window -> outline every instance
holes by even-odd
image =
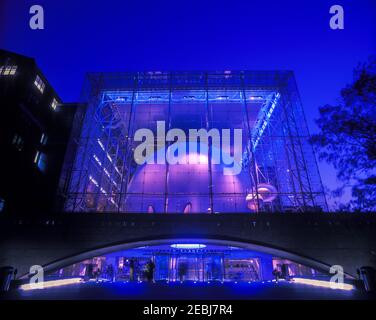
[[[41,93],[43,93],[45,88],[45,84],[41,78],[40,78],[38,74],[35,79],[34,84],[38,89]]]
[[[12,143],[18,151],[21,151],[23,149],[24,141],[22,137],[20,135],[16,134],[15,134],[13,138]]]
[[[41,137],[40,142],[42,145],[46,145],[48,137],[43,133]]]
[[[37,151],[35,157],[34,156],[34,161],[35,165],[39,160],[40,156],[40,151]]]
[[[0,211],[1,213],[4,209],[5,205],[5,200],[2,198],[0,198]]]
[[[17,66],[0,66],[0,75],[8,76],[11,75],[15,75],[17,70]]]
[[[40,171],[44,172],[46,171],[47,163],[47,155],[44,153],[40,153],[39,159],[37,165]]]
[[[47,164],[47,158],[46,154],[39,151],[37,151],[34,159],[34,163],[36,164],[40,171],[45,172]]]
[[[58,105],[58,102],[54,97],[53,100],[51,104],[52,109],[55,110],[56,110],[56,109]]]

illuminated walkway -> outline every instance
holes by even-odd
[[[154,284],[146,283],[100,283],[91,282],[69,285],[64,287],[43,289],[44,290],[18,291],[14,292],[6,297],[12,299],[93,299],[104,300],[108,299],[165,300],[190,299],[194,300],[211,299],[255,300],[264,299],[268,300],[313,299],[371,299],[376,297],[357,290],[346,291],[315,287],[301,284],[281,282],[278,284],[272,282],[258,283],[227,283],[223,284],[219,283],[158,283]]]

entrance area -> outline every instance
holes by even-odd
[[[276,257],[266,253],[231,246],[210,244],[203,242],[197,243],[173,243],[138,247],[114,252],[84,260],[49,273],[48,278],[59,278],[82,277],[87,280],[92,279],[107,281],[137,282],[148,281],[151,270],[153,281],[178,282],[257,282],[273,279],[273,273],[276,269],[283,277],[301,276],[310,278],[320,276],[319,272],[311,268],[280,257]]]

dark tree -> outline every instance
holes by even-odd
[[[319,134],[313,135],[311,141],[318,152],[320,159],[332,164],[337,171],[337,177],[343,182],[343,186],[336,192],[343,191],[346,186],[351,186],[352,194],[352,200],[348,203],[343,205],[342,208],[357,211],[376,211],[376,57],[371,57],[367,64],[361,64],[355,69],[353,83],[344,88],[341,92],[341,97],[337,105],[325,105],[319,109],[320,117],[316,122],[321,130]]]

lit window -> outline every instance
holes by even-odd
[[[15,134],[13,138],[12,144],[15,146],[18,151],[21,151],[23,147],[24,141],[22,137],[20,135],[16,134]]]
[[[41,78],[40,78],[38,74],[35,79],[34,84],[38,89],[41,93],[43,93],[45,88],[45,84]]]
[[[5,205],[5,200],[2,198],[0,198],[0,211],[1,213],[4,209]]]
[[[56,109],[58,105],[58,101],[54,98],[51,104],[52,109],[55,110],[56,110]]]
[[[15,75],[17,70],[17,66],[1,66],[0,69],[0,75],[8,76],[9,75]]]
[[[41,137],[40,142],[42,145],[46,145],[48,137],[43,133]]]
[[[34,162],[37,166],[42,172],[45,172],[47,164],[47,156],[46,154],[39,151],[37,151],[34,160]]]
[[[39,160],[40,156],[40,151],[37,151],[35,157],[34,156],[34,161],[35,165]]]
[[[10,75],[14,75],[15,74],[17,70],[17,66],[12,66],[10,71]]]
[[[46,171],[47,163],[47,155],[44,153],[40,153],[39,158],[37,165],[40,170],[40,171],[44,172]]]

